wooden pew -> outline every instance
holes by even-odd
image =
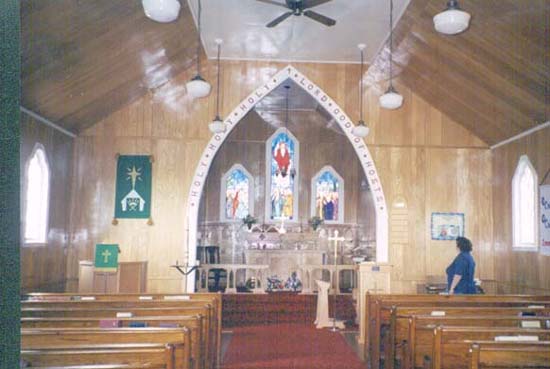
[[[454,295],[402,294],[373,294],[367,293],[365,296],[365,333],[365,348],[368,349],[370,342],[370,338],[369,331],[371,327],[369,323],[376,311],[378,305],[384,303],[390,306],[394,305],[407,304],[410,306],[415,303],[435,305],[442,304],[443,307],[445,303],[450,304],[472,303],[476,302],[479,303],[495,301],[506,302],[518,302],[518,301],[536,304],[541,301],[550,301],[550,295]]]
[[[38,349],[71,348],[76,344],[81,345],[103,345],[112,347],[116,345],[152,343],[163,344],[174,344],[174,367],[177,369],[190,369],[194,366],[191,359],[190,346],[190,333],[188,329],[184,328],[114,328],[110,329],[104,328],[49,328],[33,329],[25,328],[21,329],[21,349]]]
[[[529,308],[520,306],[512,307],[508,307],[509,304],[517,304],[509,302],[503,303],[505,307],[500,307],[502,303],[496,302],[487,302],[485,303],[475,303],[476,306],[469,305],[458,307],[450,303],[448,307],[434,306],[391,306],[389,310],[385,307],[378,310],[378,314],[376,318],[375,326],[377,330],[371,330],[372,338],[368,353],[371,359],[371,365],[380,362],[380,337],[382,334],[382,328],[387,326],[385,347],[389,348],[388,349],[386,358],[395,358],[395,349],[398,335],[403,336],[407,336],[408,324],[408,316],[417,315],[429,315],[433,313],[445,313],[446,316],[452,316],[493,315],[501,314],[508,315],[517,315],[522,312],[537,314],[550,314],[550,308],[546,309],[542,309],[533,307]],[[386,368],[393,368],[394,361],[390,359],[385,361]]]
[[[91,318],[81,317],[71,317],[21,318],[21,328],[99,328],[101,321],[112,320],[116,320],[124,327],[128,328],[131,323],[144,323],[149,327],[157,327],[168,324],[172,324],[176,327],[184,327],[190,330],[191,341],[190,343],[191,357],[196,369],[208,367],[208,358],[206,354],[206,338],[203,331],[203,317],[200,315],[192,315],[188,316],[159,316],[127,318],[95,317]]]
[[[477,341],[471,344],[469,352],[469,369],[495,368],[550,368],[550,342],[499,342]]]
[[[122,309],[114,308],[106,308],[102,309],[92,308],[75,308],[71,309],[69,305],[64,308],[49,308],[45,307],[35,308],[22,308],[21,317],[22,324],[33,324],[37,318],[48,319],[56,318],[57,322],[65,320],[69,325],[73,320],[84,319],[94,319],[98,321],[107,319],[124,321],[141,320],[145,318],[156,326],[163,322],[169,323],[181,316],[186,316],[198,320],[200,324],[200,337],[199,344],[201,355],[204,360],[206,368],[216,368],[217,349],[211,344],[214,334],[211,328],[209,320],[202,317],[208,316],[208,306],[198,307],[138,308],[126,308]],[[131,313],[132,318],[123,318],[117,317],[117,313]],[[191,334],[196,340],[199,333],[191,331]],[[194,348],[195,355],[198,349],[191,343]]]
[[[412,310],[416,308],[418,314],[428,309],[429,312],[436,311],[440,311],[451,308],[463,307],[464,308],[481,308],[481,307],[497,309],[504,308],[522,308],[526,311],[534,311],[538,309],[542,310],[550,307],[550,302],[533,305],[527,302],[501,302],[497,301],[477,303],[461,302],[457,304],[447,301],[436,304],[418,303],[415,303],[400,302],[393,305],[378,305],[374,314],[370,322],[370,342],[374,343],[380,335],[380,330],[385,327],[390,325],[392,309],[399,307],[403,308],[406,307]],[[536,306],[536,308],[530,307],[528,306]]]
[[[169,369],[175,369],[174,364],[175,344],[147,344],[133,345],[129,344],[110,347],[106,345],[75,345],[71,347],[59,348],[45,348],[23,349],[21,352],[21,358],[32,367],[36,367],[98,365],[142,365],[147,367],[151,367]]]
[[[211,304],[201,300],[187,301],[183,302],[179,301],[122,301],[54,301],[50,302],[38,301],[22,303],[21,313],[22,317],[91,317],[113,319],[117,319],[117,313],[131,313],[133,317],[144,316],[167,316],[200,315],[205,317],[203,321],[204,325],[202,334],[204,338],[203,351],[208,359],[207,368],[216,368],[218,361],[218,351],[217,330],[221,325],[212,323],[216,318]]]
[[[403,333],[408,334],[401,358],[403,363],[402,367],[407,368],[422,367],[423,360],[425,355],[429,355],[432,350],[433,330],[435,326],[454,327],[460,326],[465,327],[506,327],[510,328],[519,327],[525,322],[536,323],[534,327],[540,329],[545,328],[548,317],[522,317],[511,315],[479,315],[471,316],[467,315],[447,316],[413,315],[408,317],[408,329]],[[397,338],[398,344],[404,336],[400,336],[398,329]]]
[[[212,344],[216,346],[216,359],[215,366],[219,366],[221,358],[221,347],[222,297],[220,293],[182,293],[174,294],[152,293],[153,294],[133,293],[105,294],[83,293],[29,293],[21,296],[21,301],[38,301],[67,300],[71,301],[79,299],[93,298],[96,300],[106,300],[111,301],[120,300],[129,301],[127,300],[142,301],[183,301],[177,298],[188,298],[191,300],[199,300],[208,301],[213,305],[214,311],[213,313],[216,317],[214,327],[216,331],[216,335],[215,339],[211,340]]]
[[[367,333],[370,337],[366,336],[369,342],[374,345],[379,344],[380,331],[383,326],[390,324],[391,312],[392,308],[405,306],[410,308],[417,307],[421,309],[425,307],[430,307],[433,311],[442,310],[443,308],[464,307],[492,307],[496,308],[537,306],[540,307],[550,307],[550,301],[541,301],[534,303],[529,301],[515,300],[502,301],[495,299],[477,302],[467,301],[457,301],[446,299],[446,295],[444,299],[438,302],[407,301],[395,300],[395,299],[390,302],[379,300],[374,306],[374,311],[371,315],[370,321],[366,324],[369,329]],[[370,350],[371,347],[366,347]]]
[[[503,336],[530,336],[537,337],[539,341],[550,341],[550,330],[544,329],[503,328],[472,327],[438,327],[434,329],[433,340],[433,347],[431,356],[432,364],[432,369],[441,369],[446,368],[459,369],[468,367],[466,358],[470,349],[471,343],[479,340],[488,341],[494,341],[496,337]]]

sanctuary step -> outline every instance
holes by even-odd
[[[256,326],[260,325],[293,323],[302,324],[313,324],[316,314],[317,294],[302,294],[291,292],[274,292],[265,294],[222,294],[222,323],[224,328],[243,326]],[[337,319],[345,321],[348,326],[355,324],[356,312],[351,295],[337,295],[336,301]],[[329,296],[329,311],[332,318],[333,300],[334,296]]]

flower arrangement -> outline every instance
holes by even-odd
[[[246,224],[249,230],[251,229],[253,224],[257,223],[257,219],[252,216],[249,213],[245,218],[241,219],[243,220],[243,224]]]
[[[313,216],[313,217],[309,219],[309,225],[312,227],[315,232],[319,226],[323,223],[323,219],[318,216]]]

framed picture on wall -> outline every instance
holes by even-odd
[[[457,237],[464,237],[464,228],[465,218],[464,213],[450,213],[434,212],[431,216],[431,240],[456,240]]]

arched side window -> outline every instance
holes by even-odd
[[[512,182],[512,211],[513,233],[513,247],[517,249],[532,249],[536,250],[538,246],[537,218],[538,190],[538,179],[536,171],[526,155],[522,155],[519,160]]]
[[[312,178],[311,187],[311,216],[318,216],[327,223],[344,223],[344,179],[330,166],[325,166]]]
[[[249,215],[254,215],[254,180],[251,174],[240,164],[235,164],[224,174],[221,181],[220,202],[220,221],[239,221]]]
[[[50,177],[50,171],[45,149],[41,144],[37,143],[34,148],[25,166],[25,172],[24,213],[24,224],[23,235],[25,244],[45,244],[47,240],[48,224]]]
[[[299,168],[299,142],[292,133],[285,128],[280,128],[266,141],[266,200],[265,213],[267,221],[277,221],[279,220],[298,221],[298,189],[299,182],[298,178]]]

